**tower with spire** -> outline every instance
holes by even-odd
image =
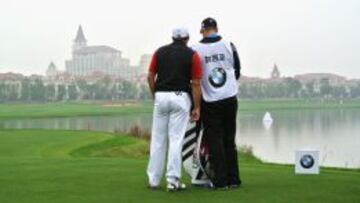
[[[58,72],[58,71],[54,63],[52,61],[49,65],[47,70],[46,71],[46,75],[48,78],[52,78],[55,77]]]
[[[83,30],[81,25],[79,25],[76,36],[73,42],[73,46],[72,49],[73,53],[76,51],[81,49],[87,46],[87,41],[84,35]]]
[[[276,79],[280,78],[280,72],[277,65],[278,64],[274,64],[274,65],[273,69],[271,73],[271,77],[272,79]]]

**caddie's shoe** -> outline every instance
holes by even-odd
[[[230,189],[236,189],[240,187],[240,184],[232,184],[228,186]]]
[[[231,183],[231,181],[228,185],[228,187],[231,189],[235,189],[239,188],[242,182],[241,180],[236,182]]]
[[[224,191],[229,189],[229,187],[227,186],[218,186],[220,187],[216,187],[213,189],[220,191]]]
[[[173,183],[168,182],[167,186],[167,190],[168,192],[172,192],[184,190],[186,189],[186,185],[185,184],[180,182],[181,181],[177,181]]]
[[[203,184],[202,187],[206,189],[218,190],[220,191],[229,189],[229,187],[227,186],[216,186],[210,182],[211,183]]]
[[[209,183],[203,184],[200,186],[206,189],[215,189],[215,187],[210,181]]]

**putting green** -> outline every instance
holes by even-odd
[[[228,191],[212,191],[190,187],[187,191],[169,194],[164,189],[159,191],[151,191],[146,188],[146,176],[145,171],[147,158],[144,154],[147,150],[147,142],[126,136],[118,137],[111,134],[96,132],[74,131],[26,130],[0,130],[0,203],[61,203],[83,203],[101,202],[105,203],[142,202],[197,202],[284,202],[347,202],[351,203],[360,202],[360,171],[355,171],[328,169],[322,169],[320,176],[295,176],[292,167],[278,165],[264,164],[248,156],[240,156],[240,162],[241,174],[244,184],[240,189]],[[190,179],[184,178],[187,183]]]

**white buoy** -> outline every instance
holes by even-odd
[[[270,113],[268,112],[266,112],[263,118],[263,122],[273,122],[273,119]]]
[[[270,113],[268,112],[266,112],[263,118],[263,125],[267,130],[271,128],[273,121],[273,119]]]

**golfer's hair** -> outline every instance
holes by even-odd
[[[174,42],[185,42],[190,39],[188,38],[190,37],[184,37],[186,38],[172,38]]]

